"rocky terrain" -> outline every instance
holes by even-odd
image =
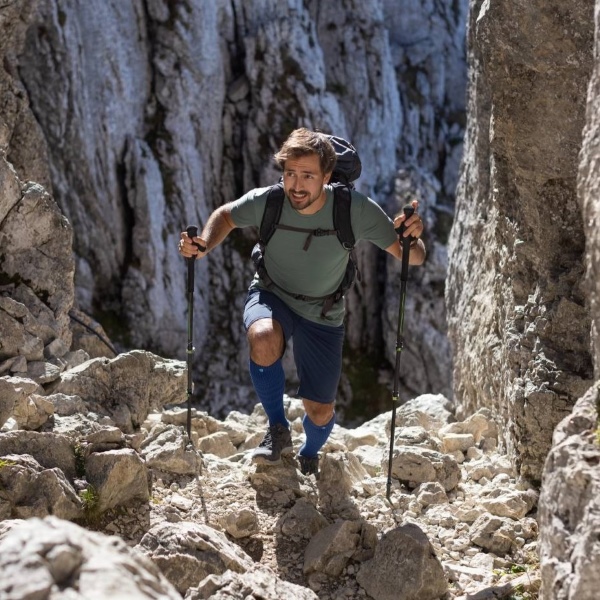
[[[185,433],[186,410],[171,405],[185,395],[184,365],[138,351],[110,360],[96,358],[64,371],[46,392],[29,378],[1,378],[0,489],[0,597],[12,600],[27,598],[121,597],[136,598],[317,598],[337,600],[353,598],[435,600],[439,598],[496,598],[515,590],[537,591],[540,580],[537,555],[537,492],[518,482],[509,460],[497,451],[497,429],[485,408],[463,421],[456,421],[449,401],[441,395],[421,395],[398,409],[391,473],[390,498],[386,498],[391,413],[385,413],[353,430],[337,426],[322,453],[320,478],[300,475],[295,458],[288,458],[279,466],[253,466],[249,456],[264,434],[266,419],[260,405],[248,416],[233,410],[223,421],[193,409],[191,445]],[[303,410],[299,399],[285,399],[296,448],[301,444]]]

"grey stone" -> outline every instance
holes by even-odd
[[[47,469],[58,468],[64,473],[68,480],[72,481],[76,475],[74,443],[66,436],[49,432],[17,431],[0,433],[0,455],[15,454],[29,454],[41,465]]]
[[[72,396],[78,396],[84,399],[89,409],[109,417],[126,433],[131,433],[141,426],[150,411],[166,405],[185,401],[185,365],[180,361],[164,359],[149,352],[137,351],[122,354],[113,359],[96,358],[61,374],[60,379],[52,384],[51,393],[61,393]]]
[[[10,507],[9,515],[14,518],[27,519],[35,517],[43,518],[49,515],[54,515],[59,518],[70,520],[78,519],[83,517],[83,508],[79,498],[61,470],[57,468],[45,469],[31,456],[26,454],[20,455],[4,454],[1,459],[7,462],[0,469],[0,496]]]
[[[148,556],[183,595],[191,587],[195,587],[208,575],[222,575],[228,570],[238,573],[242,573],[249,569],[253,563],[249,556],[226,539],[225,535],[205,525],[182,522],[180,523],[164,523],[153,526],[144,536],[137,547]]]
[[[150,467],[172,473],[187,474],[196,474],[201,466],[201,461],[196,451],[189,446],[185,435],[182,429],[173,425],[157,425],[143,442],[140,447],[141,453]]]
[[[137,453],[132,448],[91,453],[85,460],[85,471],[87,480],[97,494],[98,500],[93,510],[102,513],[109,509],[119,506],[138,503],[143,503],[149,501],[149,485],[147,468],[145,463]]]
[[[293,507],[280,518],[278,525],[283,535],[293,538],[300,538],[311,539],[317,532],[325,527],[329,524],[327,520],[311,503],[302,498],[297,500]]]
[[[341,520],[320,530],[310,541],[305,551],[303,572],[308,575],[315,571],[323,573],[331,577],[339,577],[351,558],[360,549],[361,535],[361,524],[356,521]]]
[[[391,472],[393,477],[414,487],[424,482],[439,481],[446,491],[450,491],[457,486],[461,478],[460,468],[453,457],[435,451],[413,446],[401,446],[394,449]],[[388,472],[388,458],[383,461],[382,467],[384,471]]]
[[[599,582],[600,553],[597,542],[597,533],[600,528],[598,501],[600,497],[600,474],[598,468],[600,461],[600,448],[594,433],[598,426],[598,413],[599,385],[595,384],[577,403],[572,414],[560,423],[554,435],[554,445],[548,457],[544,471],[544,483],[539,500],[540,553],[543,593],[592,600],[597,594]]]
[[[423,531],[417,525],[409,524],[395,528],[383,535],[376,548],[374,557],[361,566],[356,579],[370,596],[379,600],[436,600],[445,594],[447,587],[443,569]]]
[[[209,575],[196,587],[190,588],[185,596],[185,600],[258,600],[257,594],[260,594],[260,600],[279,600],[284,597],[296,600],[318,600],[318,596],[309,589],[278,578],[272,571],[260,565],[252,565],[246,572],[240,573],[228,571],[221,575]]]
[[[118,538],[91,531],[53,516],[42,519],[35,518],[14,525],[0,538],[0,596],[9,600],[28,597],[43,597],[56,594],[55,590],[60,589],[60,597],[71,598],[81,595],[81,589],[98,597],[114,596],[117,590],[120,597],[136,600],[151,599],[179,600],[181,596],[150,560],[128,547],[126,543]]]

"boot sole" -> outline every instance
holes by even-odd
[[[254,464],[263,465],[271,465],[276,466],[282,463],[281,457],[277,460],[271,460],[266,457],[261,455],[253,456],[251,459]],[[289,455],[293,453],[293,447],[283,448],[280,454],[281,456],[285,456]]]

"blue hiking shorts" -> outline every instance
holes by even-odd
[[[336,326],[322,325],[306,319],[294,312],[277,295],[262,289],[251,289],[246,300],[244,312],[244,324],[246,331],[257,320],[267,318],[277,320],[282,327],[286,343],[292,338],[294,359],[299,379],[298,397],[326,404],[334,402],[341,374],[342,364],[342,352],[345,330],[344,325]]]

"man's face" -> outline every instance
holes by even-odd
[[[293,208],[298,211],[310,213],[321,208],[321,202],[325,197],[324,185],[329,181],[331,174],[324,174],[321,169],[318,156],[314,154],[286,160],[284,167],[283,178],[284,190]]]

